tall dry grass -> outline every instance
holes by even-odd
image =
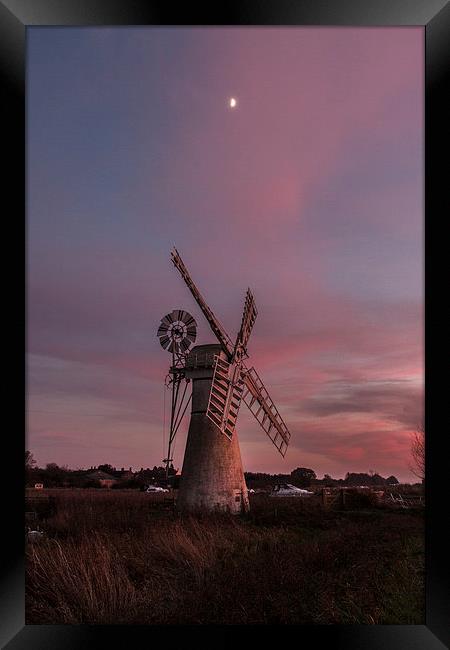
[[[423,519],[420,513],[392,512],[376,509],[351,512],[325,512],[314,502],[252,498],[252,510],[244,517],[221,515],[178,516],[174,511],[159,509],[161,501],[140,493],[86,492],[59,493],[56,514],[43,525],[47,535],[41,542],[27,545],[27,623],[94,624],[214,624],[317,623],[408,624],[423,623]]]

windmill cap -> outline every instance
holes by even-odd
[[[220,344],[206,344],[193,347],[190,351],[186,359],[186,368],[211,368],[214,364],[214,357],[222,352],[222,348]]]
[[[195,346],[191,349],[190,354],[196,351],[200,351],[204,350],[209,352],[210,351],[216,351],[214,350],[220,351],[222,348],[220,344],[218,343],[212,343],[214,344],[209,344],[199,345]]]

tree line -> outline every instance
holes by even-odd
[[[394,476],[390,476],[385,478],[376,472],[370,471],[366,473],[354,473],[347,472],[344,478],[334,478],[327,474],[321,479],[317,478],[316,474],[313,469],[300,467],[295,469],[289,474],[274,474],[246,472],[245,477],[248,488],[256,489],[283,483],[289,483],[301,488],[307,488],[315,486],[331,487],[346,486],[372,486],[395,485],[399,483],[398,479]]]
[[[102,487],[99,479],[95,477],[95,473],[103,472],[117,481],[112,488],[137,488],[144,489],[145,485],[165,483],[166,475],[164,467],[156,466],[135,472],[123,468],[119,470],[109,464],[102,464],[87,470],[83,469],[72,470],[65,466],[59,466],[55,463],[49,463],[43,468],[39,468],[31,452],[27,450],[25,454],[25,477],[27,486],[32,487],[37,483],[42,483],[46,487]],[[317,478],[315,471],[309,468],[299,467],[286,474],[275,474],[252,472],[245,472],[245,479],[248,488],[258,489],[282,483],[289,483],[299,487],[306,488],[314,486],[332,487],[359,486],[372,486],[395,485],[399,483],[395,476],[383,477],[377,472],[370,470],[366,473],[347,472],[344,478],[334,478],[325,473],[322,479]],[[423,483],[425,479],[425,428],[422,422],[411,436],[411,460],[409,467],[415,476]],[[179,477],[172,464],[169,470],[169,481],[174,487],[178,487]]]
[[[103,487],[100,481],[101,477],[109,477],[117,481],[110,487],[115,488],[129,488],[142,489],[151,484],[165,484],[166,472],[165,467],[156,466],[135,471],[115,468],[110,464],[106,463],[87,469],[70,469],[66,466],[60,466],[55,463],[48,463],[44,468],[38,467],[31,452],[27,451],[25,455],[26,485],[31,488],[37,483],[41,483],[46,487],[71,487],[84,488]],[[399,484],[395,475],[385,478],[376,472],[370,471],[366,473],[347,473],[344,478],[334,478],[326,474],[320,480],[312,468],[299,467],[286,474],[273,474],[257,472],[245,472],[245,478],[248,489],[254,489],[270,487],[280,483],[289,483],[298,487],[305,488],[316,486],[330,487],[343,486],[378,486]],[[179,478],[176,474],[176,470],[171,466],[169,470],[170,482],[176,487]]]
[[[107,462],[88,469],[71,469],[66,465],[60,466],[55,463],[48,463],[43,467],[38,467],[30,451],[25,451],[25,480],[27,488],[41,482],[45,487],[102,488],[101,476],[109,477],[117,481],[110,487],[114,489],[121,488],[129,488],[142,489],[151,484],[158,484],[164,482],[166,477],[166,468],[161,466],[147,467],[134,472],[130,469],[126,470],[125,468],[118,469]],[[169,471],[169,477],[175,477],[176,471],[171,464]]]

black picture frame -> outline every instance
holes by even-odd
[[[76,26],[91,25],[231,25],[424,26],[425,43],[425,254],[426,309],[425,313],[426,439],[426,624],[381,626],[296,626],[294,639],[301,643],[312,641],[314,646],[377,649],[439,650],[449,644],[448,597],[447,507],[441,500],[448,460],[443,448],[447,437],[443,425],[445,380],[439,380],[446,360],[438,340],[443,332],[441,300],[431,298],[440,279],[448,276],[444,229],[448,168],[448,141],[445,137],[448,108],[444,78],[448,66],[450,34],[450,7],[446,0],[268,0],[233,0],[209,6],[185,4],[176,7],[158,0],[0,0],[0,61],[3,85],[2,104],[4,109],[3,134],[8,136],[3,204],[10,206],[3,214],[3,223],[15,226],[14,236],[18,251],[14,256],[15,266],[12,274],[9,261],[6,288],[10,288],[11,274],[20,287],[9,290],[8,313],[14,313],[11,333],[18,343],[18,355],[22,354],[26,320],[21,297],[11,306],[25,284],[26,255],[23,244],[26,238],[25,119],[26,97],[25,88],[26,32],[28,27],[38,25]],[[24,443],[22,427],[3,427],[12,451],[4,459],[7,472],[3,488],[3,521],[6,525],[2,537],[4,562],[1,576],[0,623],[2,647],[9,649],[88,648],[105,644],[114,647],[149,644],[156,630],[161,631],[169,644],[211,642],[209,631],[202,626],[172,627],[152,626],[150,631],[144,626],[52,626],[24,624],[24,537],[23,533]],[[213,630],[214,643],[229,643],[236,638],[235,625]],[[11,375],[18,392],[25,388],[23,366],[15,361]],[[238,641],[255,643],[255,626],[241,626]],[[284,641],[280,637],[294,632],[278,625],[275,631],[278,645]],[[5,248],[10,249],[10,238],[4,238]],[[17,422],[17,408],[11,421]],[[265,637],[270,632],[262,627]]]

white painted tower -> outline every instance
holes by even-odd
[[[236,429],[230,441],[206,415],[213,376],[215,355],[226,357],[219,344],[194,346],[187,356],[185,370],[186,377],[192,381],[192,405],[190,422],[177,501],[177,505],[180,510],[189,510],[202,509],[228,511],[236,514],[248,510],[249,505],[247,489],[244,476],[238,439]]]

